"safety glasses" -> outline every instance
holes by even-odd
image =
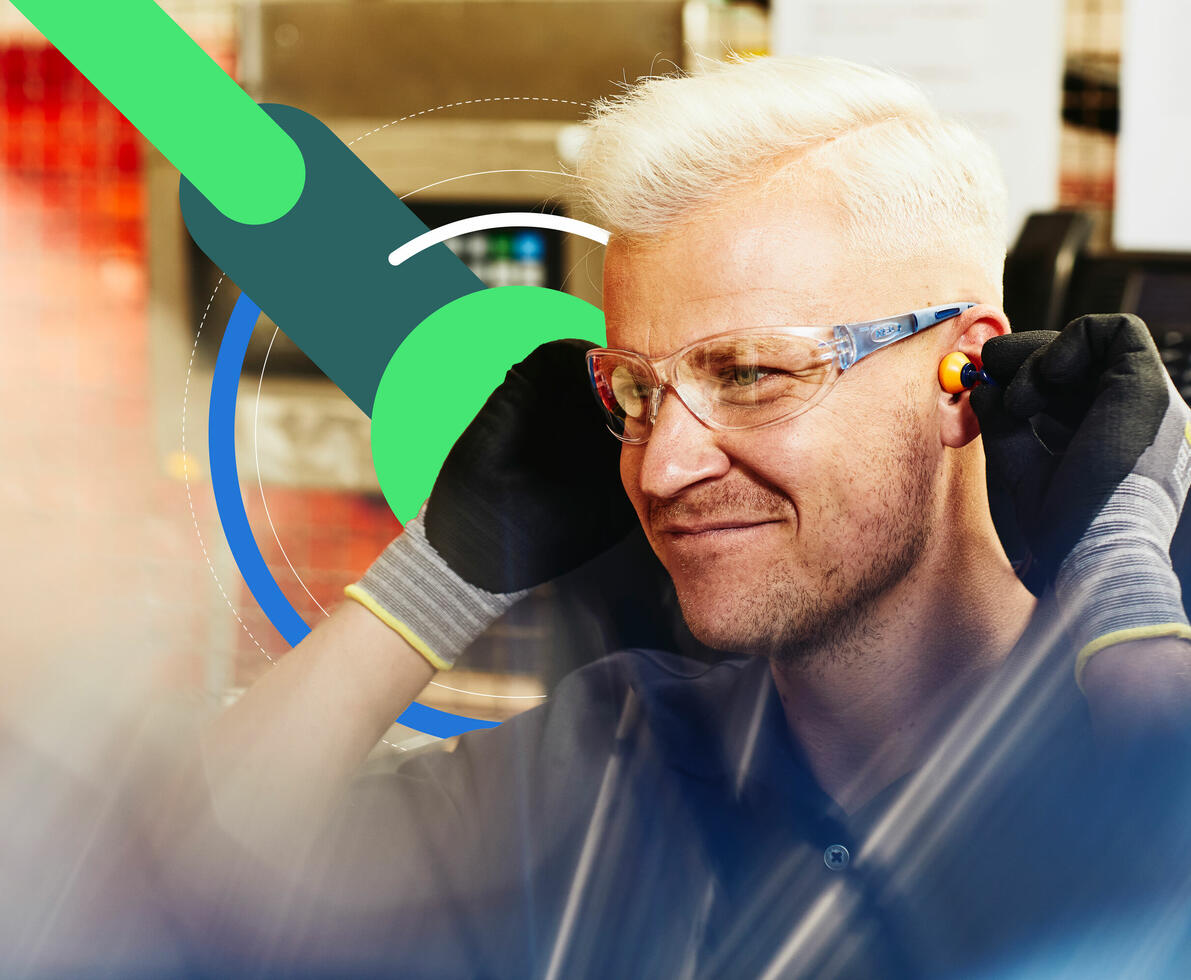
[[[651,359],[632,351],[596,348],[586,354],[590,380],[612,434],[626,444],[642,444],[649,438],[666,388],[671,388],[684,404],[704,425],[720,431],[759,428],[794,418],[822,400],[846,369],[870,354],[971,308],[975,303],[966,302],[933,307],[890,318],[832,326],[770,326],[730,331],[696,341],[663,358]]]

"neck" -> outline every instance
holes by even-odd
[[[857,617],[856,626],[843,649],[838,642],[831,650],[804,651],[792,664],[775,657],[771,666],[790,730],[802,748],[820,785],[847,813],[857,809],[900,776],[917,767],[945,729],[948,722],[1005,659],[1024,630],[1037,602],[1015,575],[987,517],[958,549],[953,538],[935,543],[909,575]]]

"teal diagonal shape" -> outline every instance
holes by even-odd
[[[305,184],[296,204],[283,216],[265,224],[243,224],[230,220],[183,176],[179,196],[185,224],[197,244],[345,394],[370,416],[380,377],[399,344],[426,316],[455,299],[485,286],[445,245],[435,245],[395,268],[387,260],[394,243],[412,239],[428,230],[384,183],[319,120],[291,106],[263,105],[266,112],[300,147],[305,166]],[[238,147],[228,146],[229,165],[234,163]]]

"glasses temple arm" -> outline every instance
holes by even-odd
[[[834,345],[838,353],[841,370],[845,370],[867,355],[929,327],[959,315],[976,304],[968,302],[927,308],[909,313],[902,316],[874,321],[840,325],[834,328]]]

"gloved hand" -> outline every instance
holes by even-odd
[[[347,594],[367,607],[398,632],[439,669],[448,669],[463,649],[531,588],[580,566],[621,540],[638,522],[619,479],[619,444],[607,431],[587,377],[585,354],[593,345],[578,339],[545,343],[512,368],[450,451],[425,506]]]
[[[514,367],[449,453],[427,504],[426,531],[428,540],[462,578],[488,591],[505,592],[532,587],[576,568],[618,542],[638,523],[619,478],[620,444],[608,432],[588,379],[585,354],[594,345],[580,340],[558,340],[541,346]]]
[[[1191,411],[1174,388],[1146,326],[1133,315],[1115,314],[1082,316],[1060,332],[1035,331],[992,338],[982,349],[983,367],[997,383],[972,390],[971,403],[981,427],[989,467],[1009,491],[1033,561],[1026,582],[1036,591],[1052,583],[1078,634],[1077,684],[1090,657],[1111,644],[1154,636],[1191,636],[1180,587],[1169,558],[1170,543],[1191,484]]]

